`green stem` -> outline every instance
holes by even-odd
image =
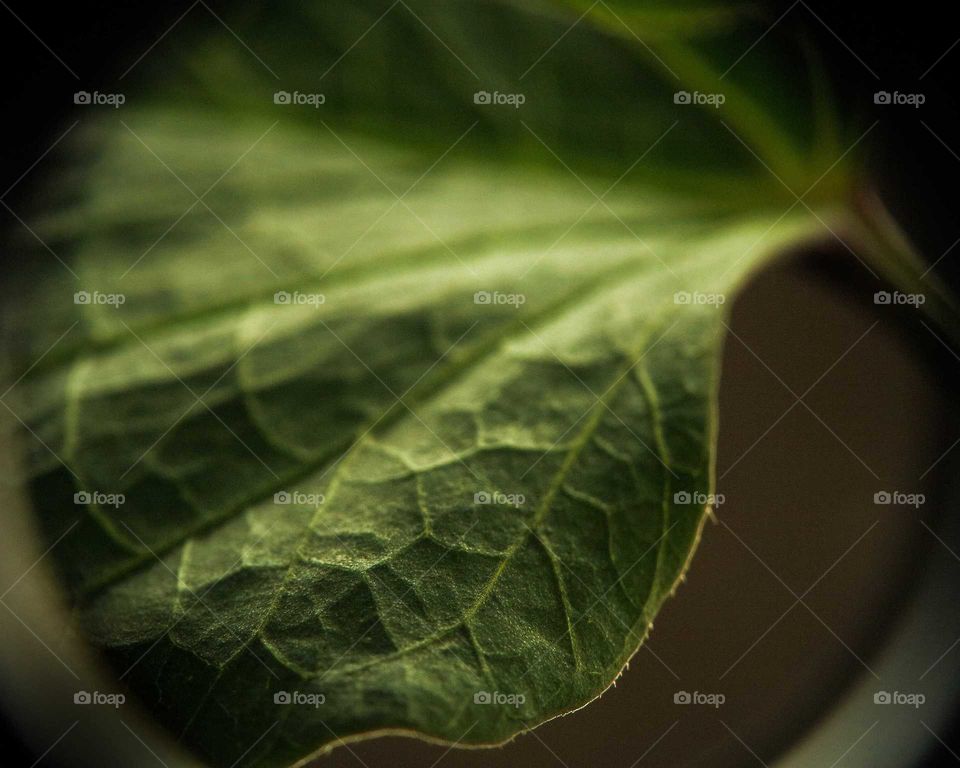
[[[923,259],[875,192],[869,190],[858,193],[853,200],[853,217],[850,223],[853,236],[863,247],[864,253],[883,279],[904,292],[924,295],[926,299],[921,309],[945,336],[945,341],[960,350],[960,307],[952,293],[932,271],[932,265]]]

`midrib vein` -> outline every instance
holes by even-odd
[[[530,325],[537,326],[560,316],[587,296],[611,285],[615,286],[629,275],[645,271],[647,263],[638,263],[626,268],[622,263],[599,274],[590,282],[573,290],[539,312],[521,322],[519,318],[504,329],[495,329],[460,361],[443,364],[403,398],[409,404],[418,405],[494,353],[511,339],[525,333]],[[153,561],[155,553],[161,557],[190,538],[214,530],[230,521],[259,501],[269,497],[276,492],[306,479],[330,463],[332,458],[342,454],[355,444],[356,436],[351,436],[284,476],[278,481],[269,483],[218,515],[183,530],[166,540],[153,546],[153,552],[143,552],[141,556],[125,563],[79,590],[77,601],[82,603]],[[375,430],[381,431],[397,422],[407,412],[400,402],[395,401],[377,416],[357,429],[356,435],[363,436]],[[351,452],[334,473],[331,487],[340,473],[340,467],[350,459]]]
[[[566,453],[563,463],[552,479],[548,491],[535,512],[532,529],[528,527],[510,547],[475,602],[455,624],[438,630],[430,637],[412,644],[392,656],[402,655],[435,642],[456,628],[465,627],[490,596],[509,562],[548,515],[554,498],[570,470],[598,427],[604,411],[628,378],[627,374],[635,363],[628,361],[611,386],[591,408],[584,426]],[[244,643],[224,661],[207,690],[201,698],[200,704],[188,720],[184,733],[195,720],[207,700],[229,666],[245,652],[255,640],[259,639],[272,619],[299,560],[304,546],[322,510],[318,508],[295,545],[283,576],[273,593],[262,619]],[[337,467],[329,487],[326,501],[327,505],[334,499],[342,479],[344,466],[349,466],[357,452],[353,450]],[[509,338],[500,338],[483,356],[490,354],[504,344]],[[561,312],[572,296],[563,304],[551,308],[550,316]],[[600,289],[604,281],[599,281],[578,296]],[[534,323],[541,323],[550,318],[540,315]]]
[[[176,328],[200,321],[222,317],[260,305],[269,305],[277,291],[308,291],[315,288],[359,287],[369,280],[380,282],[394,274],[409,275],[409,270],[428,270],[445,265],[462,268],[444,244],[403,247],[385,261],[381,260],[331,270],[329,274],[310,274],[270,283],[267,287],[212,306],[203,306],[173,314],[156,321],[134,323],[129,326],[146,341],[175,332]],[[468,258],[470,264],[477,266],[486,260],[495,260],[502,257],[503,247],[500,242],[512,238],[509,247],[515,251],[518,247],[542,245],[541,237],[556,234],[557,222],[545,222],[536,226],[499,230],[494,238],[487,232],[470,233],[457,238],[448,238],[444,241],[463,258]],[[25,380],[30,380],[45,372],[68,363],[81,354],[102,353],[138,343],[123,329],[109,336],[89,337],[76,342],[60,345],[31,370]],[[584,219],[579,226],[594,226],[604,229],[606,233],[629,243],[629,236],[619,223]],[[489,252],[477,254],[476,249],[492,246]]]

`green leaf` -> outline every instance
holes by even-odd
[[[73,140],[74,166],[48,194],[36,230],[71,266],[68,272],[41,250],[23,290],[15,410],[26,425],[30,491],[46,535],[59,542],[54,553],[81,627],[150,709],[211,765],[284,766],[351,736],[400,731],[462,744],[494,744],[598,697],[630,659],[683,575],[709,513],[716,434],[719,361],[729,307],[751,273],[794,248],[841,228],[873,247],[872,268],[908,286],[919,272],[849,201],[860,174],[850,159],[862,133],[805,129],[806,95],[780,92],[768,113],[744,63],[742,82],[721,80],[717,59],[748,46],[759,18],[723,4],[548,3],[528,11],[507,3],[366,3],[258,10],[229,21],[243,45],[214,21],[189,44],[182,68],[147,58],[127,108],[86,121]],[[725,93],[721,108],[676,105],[672,94],[683,89]],[[323,106],[275,105],[276,90],[325,93]],[[474,103],[479,90],[525,94],[522,108]],[[749,66],[770,73],[759,50]],[[313,697],[285,704],[283,692]]]

